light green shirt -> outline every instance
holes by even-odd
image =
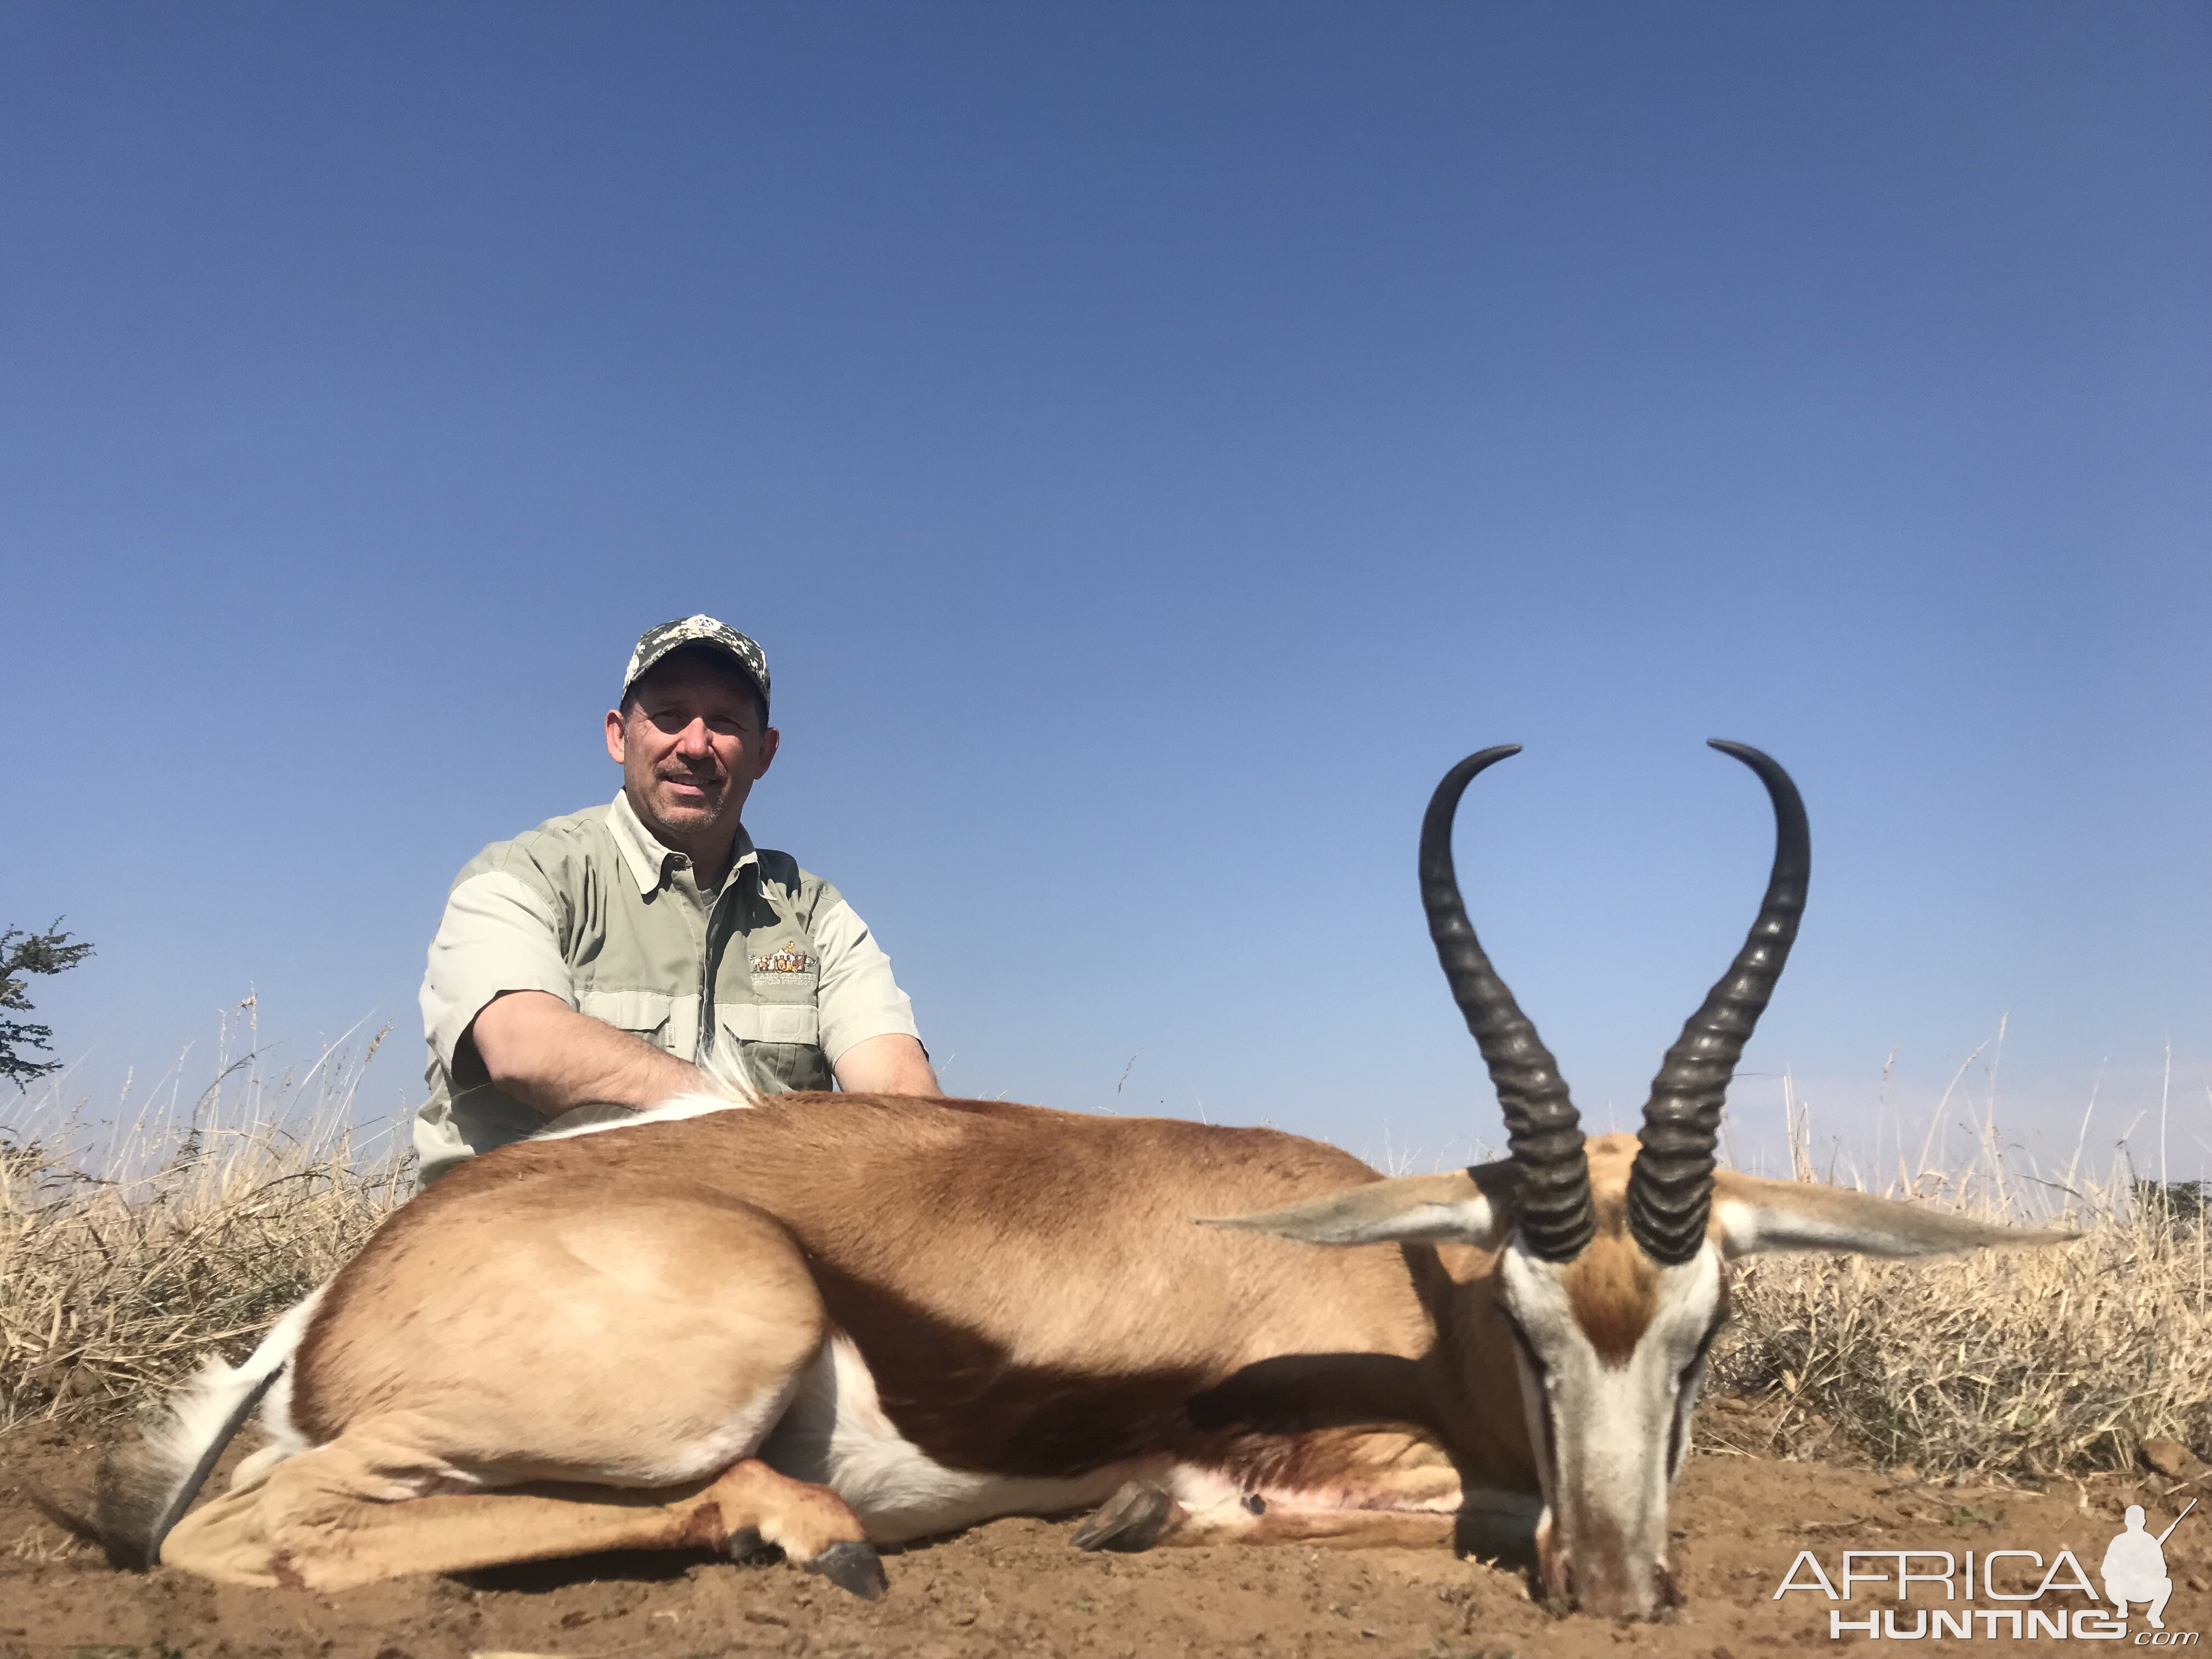
[[[585,1107],[551,1121],[495,1088],[467,1031],[482,1008],[503,992],[537,989],[696,1065],[738,1060],[757,1087],[767,1092],[833,1087],[832,1065],[854,1045],[887,1033],[918,1036],[909,1003],[866,926],[835,888],[781,853],[755,848],[741,828],[731,868],[716,890],[701,890],[688,858],[655,840],[621,793],[611,805],[550,820],[522,836],[484,848],[457,876],[431,949],[421,994],[432,1096],[418,1115],[414,1135],[425,1183],[457,1161],[553,1126],[592,1121],[607,1109]]]

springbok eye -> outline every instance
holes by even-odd
[[[1501,1304],[1498,1307],[1498,1312],[1507,1326],[1518,1350],[1540,1381],[1547,1375],[1548,1369],[1534,1347],[1524,1328],[1516,1316]]]
[[[1678,1373],[1678,1388],[1686,1389],[1706,1359],[1711,1347],[1726,1322],[1726,1316],[1724,1312],[1710,1325],[1692,1354]]]

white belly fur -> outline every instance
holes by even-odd
[[[830,1486],[854,1508],[875,1542],[894,1543],[954,1530],[1008,1514],[1053,1515],[1097,1505],[1133,1475],[1160,1473],[1166,1460],[1130,1462],[1066,1479],[1006,1476],[951,1468],[934,1461],[897,1431],[883,1408],[875,1381],[855,1345],[842,1334],[833,1334],[803,1375],[794,1397],[760,1454],[773,1468],[796,1479]]]

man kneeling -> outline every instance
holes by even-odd
[[[752,640],[709,617],[696,616],[648,629],[629,659],[617,707],[605,715],[606,750],[623,775],[612,804],[556,818],[481,852],[455,878],[429,957],[422,993],[432,1092],[414,1131],[423,1184],[469,1157],[547,1128],[600,1121],[705,1088],[708,1069],[739,1073],[761,1092],[830,1089],[936,1097],[939,1091],[904,994],[866,927],[836,889],[783,853],[756,848],[740,821],[744,803],[776,754],[781,733],[768,723],[769,678],[763,653]]]

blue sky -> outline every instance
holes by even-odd
[[[1429,953],[1411,871],[1419,809],[1448,763],[1495,741],[1529,746],[1471,793],[1459,848],[1477,924],[1596,1122],[1632,1121],[1659,1054],[1741,937],[1771,836],[1756,783],[1701,740],[1751,740],[1792,768],[1811,806],[1816,869],[1806,931],[1734,1097],[1746,1145],[1772,1134],[1786,1068],[1829,1134],[1931,1109],[1954,1070],[2006,1020],[1999,1116],[2067,1146],[2101,1068],[2095,1148],[2158,1103],[2170,1043],[2172,1173],[2212,1162],[2211,757],[2212,14],[2196,5],[1986,6],[12,6],[0,11],[0,593],[17,737],[1,760],[0,922],[64,915],[100,954],[38,998],[88,1091],[162,1063],[252,988],[265,1036],[301,1054],[366,1015],[400,1022],[363,1097],[380,1113],[416,1094],[413,990],[447,880],[481,844],[613,793],[596,726],[641,627],[706,609],[765,643],[786,742],[748,823],[842,885],[887,945],[952,1088],[1048,1103],[1275,1122],[1426,1161],[1495,1133],[1495,1106]]]

